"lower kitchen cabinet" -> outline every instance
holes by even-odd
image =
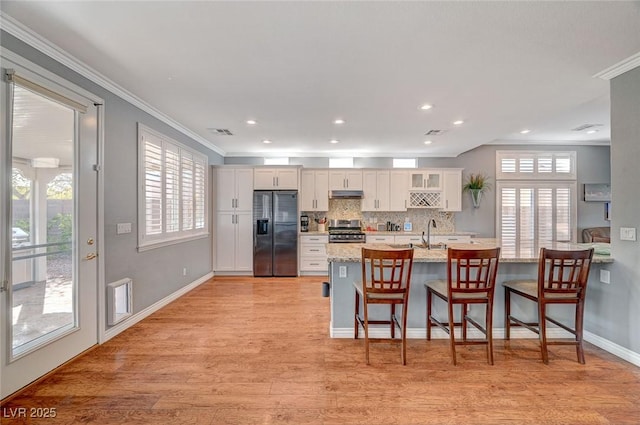
[[[248,274],[253,273],[253,241],[252,212],[222,212],[218,211],[216,214],[216,266],[215,271],[224,272],[250,272]]]
[[[300,242],[300,274],[321,274],[323,275],[328,273],[328,266],[326,249],[326,245],[328,242],[328,235],[300,235],[299,244]]]

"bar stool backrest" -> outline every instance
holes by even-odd
[[[585,297],[589,273],[593,255],[593,248],[586,250],[554,250],[543,248],[540,249],[538,277],[538,289],[540,298],[546,297],[579,298]]]
[[[460,249],[448,248],[448,267],[447,272],[448,284],[450,295],[464,295],[468,296],[492,293],[495,283],[499,258],[500,248],[484,249]]]
[[[362,248],[362,266],[363,288],[365,292],[380,294],[408,293],[410,285],[410,280],[412,269],[414,249],[394,250],[381,250]]]

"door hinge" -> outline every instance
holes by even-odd
[[[99,164],[94,164],[93,166],[93,170],[96,171],[100,171],[101,169],[101,165]]]
[[[8,291],[8,280],[3,280],[1,285],[0,286],[0,292],[3,292]]]

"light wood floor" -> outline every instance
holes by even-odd
[[[94,350],[64,367],[2,406],[0,412],[19,407],[56,408],[57,418],[28,422],[52,424],[295,424],[466,424],[640,424],[640,369],[587,343],[586,365],[579,365],[572,347],[551,347],[550,364],[543,366],[535,340],[496,341],[494,366],[487,365],[483,346],[459,347],[459,366],[451,366],[447,341],[408,340],[408,366],[401,366],[398,345],[374,344],[371,348],[371,366],[365,366],[363,340],[328,338],[329,298],[321,298],[321,278],[277,279],[215,278]],[[2,418],[1,423],[22,423]]]

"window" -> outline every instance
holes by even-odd
[[[139,124],[138,128],[139,138],[139,179],[141,186],[139,192],[139,251],[204,236],[208,235],[207,202],[207,157],[165,136]]]
[[[577,197],[575,175],[576,152],[545,152],[497,151],[497,176],[502,179],[497,181],[497,220],[498,238],[505,256],[535,255],[540,247],[552,242],[572,242],[576,241]]]
[[[532,151],[496,151],[496,179],[523,180],[576,180],[576,152]]]
[[[414,158],[393,158],[393,168],[416,168],[416,159]]]
[[[353,157],[347,157],[343,158],[329,158],[329,167],[332,168],[353,168],[354,166],[354,161]]]

